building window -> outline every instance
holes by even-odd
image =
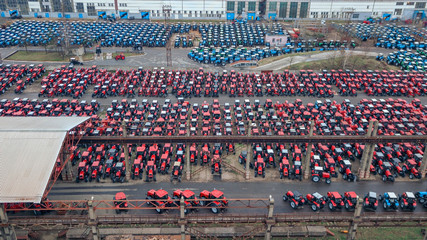
[[[396,2],[396,5],[404,5],[404,2]]]
[[[109,3],[108,6],[110,7],[114,7],[114,4],[113,3]]]
[[[359,18],[359,14],[353,14],[352,18],[355,19]]]
[[[76,3],[76,11],[80,13],[84,13],[84,7],[83,3]]]
[[[256,2],[252,1],[253,2],[248,2],[248,11],[255,11],[256,9]]]
[[[329,12],[321,12],[321,18],[328,18],[329,16]]]
[[[89,6],[89,2],[87,8],[88,16],[96,16],[97,14],[95,10],[95,7],[93,6]]]
[[[371,6],[367,5],[367,9],[369,9],[369,7]]]
[[[297,16],[298,2],[291,2],[290,4],[290,8],[289,17],[292,18],[296,18]]]
[[[311,12],[312,19],[313,18],[318,18],[318,12]]]
[[[395,9],[394,15],[401,15],[402,13],[402,9]]]
[[[101,7],[105,7],[105,3],[98,3],[97,5]]]
[[[277,8],[277,2],[270,2],[269,5],[269,11],[272,12],[276,12]]]
[[[426,2],[418,2],[415,4],[415,8],[425,8],[426,6]]]
[[[233,11],[234,13],[235,7],[235,2],[233,1],[228,1],[227,4],[227,11]]]
[[[308,6],[308,2],[301,2],[300,7],[300,13],[299,17],[302,18],[307,18]]]
[[[94,6],[94,3],[87,3],[87,6]]]
[[[122,7],[127,7],[127,3],[120,3],[119,6]]]
[[[237,14],[242,14],[242,13],[245,9],[246,2],[243,1],[239,1],[238,3],[237,10]]]
[[[279,9],[279,17],[282,18],[286,18],[287,10],[287,4],[289,3],[285,2],[280,2]]]
[[[414,5],[414,2],[407,2],[407,5]]]

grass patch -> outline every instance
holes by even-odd
[[[344,63],[345,57],[337,57],[323,60],[307,62],[297,63],[283,69],[299,70],[306,69],[320,70],[324,69],[328,70],[335,69],[351,69],[364,70],[368,69],[383,70],[400,70],[400,68],[392,65],[389,65],[382,61],[378,61],[373,57],[356,55],[354,56],[349,56],[344,67]]]
[[[62,53],[58,52],[54,52],[36,51],[17,51],[16,53],[8,57],[7,60],[24,61],[43,61],[64,62],[68,62],[70,58],[74,58],[78,59],[78,57],[74,56],[63,56]],[[83,61],[93,60],[94,58],[94,53],[88,53],[81,56],[83,57]]]
[[[393,228],[358,228],[356,238],[360,240],[382,240],[386,239],[401,240],[422,239],[423,237],[420,230],[424,227],[395,227]],[[341,239],[345,240],[347,237],[347,233],[343,233],[338,229],[329,229],[336,235],[333,237],[329,236],[322,239]]]
[[[123,53],[125,56],[126,57],[141,55],[143,55],[143,54],[135,52],[116,52],[118,53],[113,53],[112,56],[114,58],[118,55],[119,55]]]
[[[301,52],[301,53],[283,54],[279,56],[265,58],[261,60],[258,62],[258,66],[262,66],[285,58],[298,56],[309,55],[315,54],[319,52]]]
[[[7,60],[26,61],[68,61],[68,57],[64,58],[62,54],[58,52],[50,52],[46,53],[45,51],[35,52],[37,51],[17,51],[16,53],[8,57]]]

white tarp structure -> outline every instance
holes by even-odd
[[[23,202],[32,202],[39,203],[44,193],[56,161],[68,131],[90,118],[86,117],[2,117],[0,120],[0,203]]]

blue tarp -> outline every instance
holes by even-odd
[[[227,13],[227,20],[233,20],[236,18],[234,16],[236,15],[233,13]]]

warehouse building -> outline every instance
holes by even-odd
[[[424,19],[427,0],[409,1],[369,0],[256,0],[239,0],[235,1],[227,0],[101,0],[0,0],[1,16],[7,17],[10,10],[18,10],[23,16],[32,16],[78,18],[96,18],[101,14],[113,14],[118,17],[125,17],[132,16],[137,19],[159,19],[164,18],[163,7],[168,6],[171,10],[170,15],[171,19],[216,19],[229,20],[240,19],[257,20],[261,19],[278,20],[289,20],[298,18],[305,19],[332,19],[363,20],[369,17],[375,17],[391,19],[396,18],[405,19]]]

